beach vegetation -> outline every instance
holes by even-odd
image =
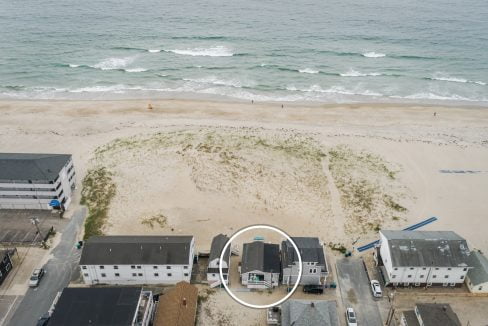
[[[166,216],[165,216],[162,214],[157,214],[157,215],[149,217],[142,218],[141,223],[142,224],[147,226],[153,229],[155,225],[157,225],[162,228],[166,226],[167,220]]]

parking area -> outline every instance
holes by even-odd
[[[60,218],[59,212],[52,212],[48,210],[0,210],[0,245],[6,246],[39,244],[48,233],[51,228],[61,230],[66,223],[64,219]],[[37,217],[39,221],[38,225],[41,233],[39,236],[36,226],[32,224],[31,219],[33,217]]]
[[[355,258],[345,258],[337,260],[336,263],[339,287],[342,299],[343,308],[351,307],[355,310],[358,320],[358,324],[368,326],[377,326],[383,324],[379,309],[377,300],[385,300],[385,298],[375,300],[372,295],[369,280],[362,260]]]

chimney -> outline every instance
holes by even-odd
[[[186,298],[183,298],[183,302],[182,300],[183,306],[187,307],[185,306],[187,306],[187,302]]]

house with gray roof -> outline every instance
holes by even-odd
[[[279,285],[280,274],[281,270],[279,244],[265,243],[262,241],[255,241],[251,243],[245,243],[243,246],[242,259],[240,269],[241,283],[248,288],[263,289],[272,288]]]
[[[194,236],[96,236],[90,238],[85,242],[79,263],[84,282],[88,284],[119,284],[123,285],[140,284],[175,284],[181,281],[190,282],[194,255]]]
[[[313,326],[317,325],[326,326],[339,326],[338,316],[335,301],[319,300],[310,301],[308,300],[288,300],[281,305],[281,326]]]
[[[67,209],[71,202],[72,193],[75,186],[75,174],[72,156],[67,154],[34,154],[12,153],[0,153],[0,209],[50,209],[54,208]]]
[[[482,252],[476,250],[471,252],[469,261],[472,268],[468,272],[466,279],[466,283],[471,293],[488,293],[488,259],[484,256]]]
[[[220,285],[221,280],[219,274],[219,263],[221,254],[225,245],[230,238],[225,235],[219,234],[213,238],[210,251],[208,268],[207,269],[207,280],[212,287]],[[228,273],[230,266],[230,253],[231,249],[229,244],[223,257],[222,271],[224,279],[228,285]]]
[[[402,285],[429,286],[434,285],[453,286],[462,284],[471,266],[469,261],[470,251],[465,239],[451,231],[398,231],[380,230],[380,246],[376,248],[375,257],[387,285]]]
[[[317,237],[293,237],[292,239],[298,247],[302,261],[302,275],[299,285],[305,285],[312,284],[319,285],[325,283],[325,280],[328,274],[328,267],[326,261],[323,247]],[[288,285],[293,285],[297,280],[299,273],[299,262],[297,252],[289,240],[284,240],[281,245],[282,277],[282,283]]]
[[[413,310],[411,310],[402,312],[400,324],[402,326],[440,326],[438,325],[447,326],[462,326],[462,325],[456,313],[454,312],[449,304],[418,303]]]

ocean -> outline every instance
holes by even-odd
[[[329,103],[371,102],[460,103],[484,106],[488,104],[488,2],[484,0],[455,1],[451,0],[369,0],[305,0],[299,1],[277,0],[163,0],[116,1],[32,0],[15,1],[0,0],[0,99],[122,99],[192,97],[230,98],[248,101],[309,101]]]

